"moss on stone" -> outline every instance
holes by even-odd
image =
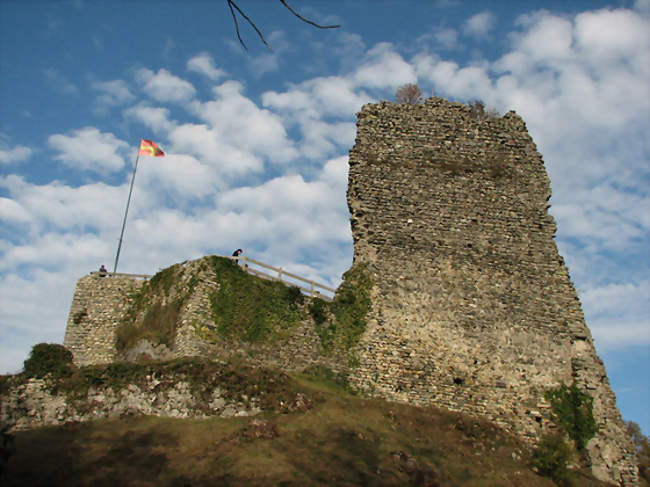
[[[186,285],[180,284],[185,272],[181,264],[176,264],[159,272],[140,288],[129,296],[130,305],[116,331],[116,349],[120,352],[127,350],[136,344],[139,340],[145,339],[154,344],[163,344],[171,348],[174,342],[177,324],[181,309],[186,300],[192,293],[198,281],[196,273],[190,277]]]
[[[213,256],[208,259],[219,283],[219,289],[209,295],[216,331],[223,337],[234,337],[250,342],[273,341],[283,336],[303,318],[304,314],[300,307],[304,297],[297,288],[292,288],[278,282],[265,280],[248,274],[230,259]]]
[[[371,307],[371,299],[370,294],[373,284],[366,264],[360,264],[353,267],[344,274],[342,282],[333,301],[328,303],[318,298],[312,300],[309,310],[316,326],[316,331],[320,339],[324,352],[329,353],[335,349],[349,351],[357,344],[367,325],[367,315]]]

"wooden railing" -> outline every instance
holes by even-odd
[[[296,286],[304,293],[312,297],[319,297],[326,300],[331,301],[336,290],[327,286],[286,271],[281,268],[277,268],[272,266],[245,256],[233,257],[235,256],[222,256],[234,260],[241,261],[242,265],[242,269],[251,274],[261,278],[278,281],[290,286]],[[149,279],[152,275],[91,271],[90,275],[101,277],[108,277],[112,276],[121,277],[128,277],[138,279]],[[273,271],[275,275],[251,267],[251,265],[260,267],[267,270]],[[292,281],[299,281],[297,283]]]
[[[298,287],[303,292],[311,297],[319,297],[326,300],[331,301],[336,290],[332,288],[289,272],[281,268],[277,268],[245,256],[233,257],[235,256],[225,256],[226,258],[241,261],[243,270],[253,275],[267,279],[282,282],[287,285]],[[276,275],[269,274],[260,270],[252,268],[251,264],[276,272]],[[301,282],[299,283],[293,282],[287,278]],[[308,287],[300,284],[300,283],[308,284]]]

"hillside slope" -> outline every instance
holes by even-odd
[[[177,419],[146,416],[125,417],[18,432],[15,437],[16,453],[8,460],[2,479],[3,486],[45,485],[62,486],[91,485],[164,486],[263,485],[500,486],[553,486],[553,480],[535,474],[530,468],[531,452],[515,438],[489,422],[434,408],[420,408],[352,395],[333,373],[316,367],[307,374],[289,377],[279,372],[243,368],[238,380],[250,385],[255,379],[261,394],[266,398],[266,411],[254,417],[195,419]],[[573,472],[574,485],[595,486],[605,485],[580,472]],[[287,399],[297,394],[302,399],[288,406]]]

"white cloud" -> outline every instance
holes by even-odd
[[[552,15],[545,12],[538,12],[537,14],[522,16],[517,22],[526,28],[519,38],[515,37],[519,49],[526,53],[531,61],[542,61],[550,63],[559,59],[565,59],[571,55],[572,39],[572,25],[570,21],[564,18]]]
[[[194,155],[201,162],[209,165],[220,174],[226,177],[233,177],[242,176],[249,173],[258,173],[264,168],[262,159],[247,151],[240,149],[229,140],[224,140],[224,135],[204,124],[191,124],[187,123],[174,128],[168,135],[172,148],[173,153]]]
[[[329,115],[343,117],[348,117],[360,109],[363,104],[370,102],[372,98],[365,92],[354,92],[358,88],[353,81],[347,78],[331,76],[333,77],[319,77],[294,86],[289,90],[283,93],[270,91],[263,94],[262,99],[263,105],[284,112],[302,112],[311,119],[324,117]]]
[[[3,220],[7,222],[20,223],[30,222],[29,212],[19,203],[11,198],[0,197],[0,220]]]
[[[252,74],[256,77],[259,77],[266,73],[278,71],[283,53],[289,50],[290,45],[283,31],[273,31],[267,38],[268,43],[271,45],[273,50],[265,52],[257,56],[250,58],[250,66]]]
[[[19,145],[13,147],[9,147],[8,142],[8,137],[0,132],[0,164],[5,163],[21,162],[29,158],[33,151],[27,147]]]
[[[630,312],[642,312],[646,314],[650,312],[650,281],[645,280],[634,283],[629,282],[609,284],[601,286],[592,287],[586,290],[581,296],[582,303],[596,316],[600,316],[604,314],[616,316],[623,310]]]
[[[123,213],[129,188],[126,182],[121,186],[110,186],[103,183],[94,183],[73,187],[56,181],[43,185],[31,184],[15,174],[0,179],[0,188],[5,188],[11,196],[3,206],[7,211],[9,221],[20,223],[29,223],[32,227],[31,234],[37,236],[53,229],[60,231],[72,231],[86,229],[97,233],[119,229],[120,217]],[[140,207],[145,203],[142,195],[138,195]]]
[[[151,97],[160,102],[182,102],[190,100],[194,95],[196,90],[190,83],[172,74],[165,69],[159,69],[157,73],[143,67],[136,72],[136,79],[142,86],[144,91]]]
[[[484,37],[493,29],[496,23],[496,15],[493,13],[488,11],[484,11],[469,18],[465,23],[463,27],[463,31],[466,35],[470,35],[478,37]]]
[[[96,102],[100,112],[102,113],[110,107],[117,106],[130,102],[135,98],[128,87],[127,83],[122,80],[111,80],[113,81],[99,82],[95,82],[91,83],[91,88],[96,91],[101,92],[96,101]]]
[[[213,58],[207,53],[200,53],[187,61],[187,69],[201,74],[214,81],[224,77],[227,73],[223,70],[215,66]]]
[[[370,50],[352,78],[355,84],[370,87],[386,87],[395,88],[403,84],[410,83],[415,83],[417,80],[413,67],[408,63],[396,52],[391,44],[387,43],[379,43]]]
[[[619,9],[615,10],[602,10],[586,12],[576,15],[575,24],[575,34],[577,47],[582,49],[584,53],[602,62],[609,61],[613,58],[628,57],[630,53],[635,53],[640,57],[635,60],[647,67],[647,62],[650,57],[648,50],[650,40],[649,21],[630,10]]]
[[[623,322],[620,320],[594,320],[590,322],[590,328],[594,337],[597,348],[602,351],[611,349],[628,347],[631,345],[636,345],[645,346],[650,345],[650,325],[647,321],[643,322]]]
[[[54,158],[72,167],[84,170],[97,172],[118,171],[124,166],[124,160],[120,153],[129,147],[127,143],[118,139],[111,133],[103,133],[94,127],[86,127],[72,131],[70,135],[55,134],[48,138],[49,145],[61,153]]]
[[[485,100],[490,98],[489,94],[492,89],[492,82],[486,70],[482,67],[475,66],[461,67],[456,62],[442,61],[438,61],[430,62],[429,56],[417,56],[414,60],[418,74],[434,84],[436,93],[441,92],[451,96],[469,100],[478,98]]]
[[[170,120],[170,111],[166,108],[150,106],[144,103],[141,103],[137,105],[129,108],[124,111],[124,115],[127,120],[136,119],[155,132],[156,134],[170,132],[176,125],[175,121]]]
[[[56,269],[75,259],[83,261],[103,259],[110,251],[110,247],[106,241],[95,235],[87,234],[76,234],[71,232],[66,234],[54,233],[48,233],[39,237],[28,244],[14,246],[7,250],[0,259],[0,269],[14,269],[23,264],[35,264],[42,268]]]
[[[141,160],[138,183],[142,187],[147,187],[151,193],[161,193],[167,196],[176,194],[176,201],[199,199],[213,192],[219,183],[217,172],[210,166],[200,163],[196,158],[183,154],[173,154],[168,152],[165,157],[157,158],[150,163]]]
[[[284,126],[280,117],[268,110],[260,108],[251,100],[242,94],[243,87],[240,83],[233,81],[228,81],[214,88],[215,99],[206,103],[194,102],[191,106],[191,110],[203,120],[209,123],[210,129],[214,131],[213,138],[223,141],[232,146],[231,151],[244,150],[259,156],[263,156],[276,163],[286,163],[297,157],[297,152],[292,143],[288,138]]]
[[[327,157],[338,151],[347,151],[354,141],[355,128],[349,114],[357,112],[362,105],[373,100],[365,91],[360,91],[351,79],[333,76],[324,78],[316,78],[291,87],[288,91],[281,93],[271,91],[263,94],[262,101],[264,106],[279,111],[286,126],[298,125],[302,136],[299,147],[301,154],[311,159]]]

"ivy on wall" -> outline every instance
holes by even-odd
[[[333,301],[328,303],[318,298],[313,299],[309,309],[316,326],[316,331],[319,336],[324,352],[330,352],[334,349],[349,350],[357,344],[367,325],[367,315],[371,307],[371,299],[370,294],[373,284],[366,264],[360,264],[354,266],[344,274],[342,282]]]
[[[569,388],[564,383],[558,388],[546,391],[545,395],[545,399],[551,403],[554,419],[575,443],[578,450],[583,450],[590,439],[593,438],[598,430],[593,414],[593,398],[586,393],[579,390],[574,382]]]

